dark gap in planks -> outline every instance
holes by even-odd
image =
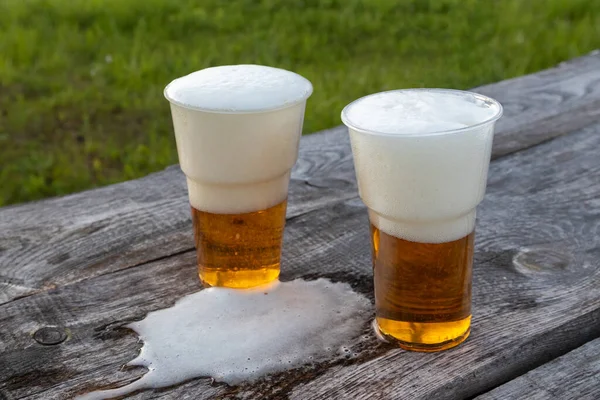
[[[163,256],[148,259],[138,263],[119,269],[106,272],[87,279],[92,279],[139,267],[155,262],[169,259],[195,250],[195,247],[186,247],[176,252],[167,254]],[[342,203],[359,197],[357,195],[353,195],[336,200],[322,205],[316,208],[304,210],[286,218],[286,224],[315,211],[319,211],[323,208],[333,205]],[[36,290],[16,297],[6,302],[0,302],[0,306],[32,296],[54,289],[54,287],[49,287],[45,288],[41,288]],[[77,283],[81,280],[75,280],[59,286],[63,288]],[[319,186],[314,186],[305,180],[304,183],[315,188],[322,188]],[[190,235],[193,233],[190,230]]]
[[[103,387],[99,387],[95,390],[106,390],[117,389],[124,386],[132,383],[142,378],[140,377],[131,380],[127,382],[116,384],[111,384]],[[149,389],[139,389],[126,394],[126,395],[110,397],[109,400],[119,400],[128,398],[142,393],[149,390]],[[84,390],[82,391],[78,391],[71,393],[72,397],[84,395],[89,393],[89,390]],[[142,367],[137,366],[129,368],[131,369],[137,368],[146,369]],[[159,390],[155,388],[150,390],[154,391],[159,392]],[[167,388],[171,389],[173,386]],[[34,393],[39,394],[40,392]]]
[[[570,321],[569,325],[577,325],[573,328],[566,327],[563,331],[564,324],[554,330],[562,333],[567,332],[567,337],[574,330],[585,333],[574,341],[568,340],[559,340],[565,347],[556,347],[536,349],[537,343],[537,338],[543,335],[538,335],[531,340],[520,347],[519,350],[528,354],[532,354],[531,350],[534,350],[533,354],[538,353],[540,354],[539,358],[531,357],[526,358],[533,361],[522,364],[511,373],[506,375],[503,379],[496,382],[491,386],[465,398],[469,400],[472,400],[499,387],[509,382],[578,348],[593,340],[600,338],[600,308],[582,316],[576,320]]]
[[[195,247],[187,247],[179,251],[162,256],[146,260],[142,262],[125,267],[121,269],[115,270],[100,274],[88,279],[93,279],[135,268],[159,261],[166,260],[195,250]],[[358,195],[341,199],[325,204],[320,207],[313,209],[309,209],[298,213],[286,218],[286,224],[310,213],[319,211],[323,208],[346,202],[347,201],[358,197]],[[14,299],[10,301],[15,301],[21,298],[25,298],[51,289],[53,288],[41,289],[33,293],[29,293]],[[79,282],[80,281],[73,281],[60,287],[65,287]],[[6,303],[0,303],[1,305]]]
[[[319,211],[325,208],[334,206],[340,204],[346,203],[348,201],[359,198],[358,193],[350,196],[341,198],[324,204],[317,208],[304,210],[286,218],[286,225],[307,215],[316,211]],[[316,187],[318,186],[313,186]]]
[[[575,133],[593,125],[594,124],[590,124],[581,128],[574,129],[567,132],[564,132],[557,135],[549,137],[538,142],[532,144],[526,147],[520,148],[507,153],[492,154],[491,159],[492,162],[525,152],[535,147],[546,144],[565,136]]]
[[[92,278],[87,279],[93,279],[117,273],[141,266],[159,261],[167,260],[174,257],[188,253],[196,249],[192,247],[190,248],[186,248],[182,250],[162,256],[147,260],[141,262],[136,264],[119,269],[96,275]],[[61,286],[62,287],[66,287],[81,281],[73,281]]]
[[[476,400],[503,400],[509,398],[521,399],[533,398],[542,398],[542,394],[546,398],[569,399],[578,399],[596,400],[600,398],[600,338],[591,341],[559,358],[541,366],[516,379],[505,384],[494,390],[480,396]]]
[[[93,279],[116,273],[143,266],[155,262],[169,259],[195,250],[195,248],[191,247],[169,254],[155,258],[151,259],[119,269],[100,274],[88,279]],[[0,303],[0,306],[33,296],[56,289],[55,287],[49,287],[45,288],[41,288],[33,292],[18,296],[6,302]],[[66,284],[60,285],[60,288],[64,288],[80,282],[80,280],[76,280],[70,282]]]
[[[51,288],[42,288],[38,289],[32,288],[28,288],[33,291],[20,295],[18,295],[11,299],[5,302],[0,302],[0,306],[26,298],[32,296],[51,290]]]

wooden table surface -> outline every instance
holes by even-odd
[[[600,125],[600,54],[594,53],[548,70],[474,89],[502,101],[506,115],[498,122],[486,196],[478,211],[473,290],[473,327],[470,339],[453,350],[434,354],[411,353],[377,342],[366,324],[364,330],[373,340],[356,346],[357,359],[326,362],[313,369],[299,369],[262,379],[258,383],[232,387],[200,378],[169,388],[135,393],[131,399],[200,399],[241,397],[263,399],[413,399],[600,398]],[[67,399],[90,390],[124,385],[143,375],[144,369],[121,369],[142,347],[135,334],[121,326],[144,317],[147,312],[171,306],[179,298],[199,289],[185,179],[176,165],[144,178],[68,196],[0,209],[0,399]],[[373,290],[367,212],[358,197],[347,131],[341,127],[302,138],[299,158],[291,180],[281,279],[325,277],[349,283],[373,301]]]

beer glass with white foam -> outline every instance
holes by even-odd
[[[285,221],[288,187],[291,170],[297,159],[306,101],[312,92],[312,84],[300,75],[281,69],[255,65],[236,65],[208,68],[174,80],[165,89],[165,96],[170,103],[180,165],[186,177],[196,246],[199,275],[203,285],[237,288],[247,288],[271,282],[279,277],[282,240]]]
[[[464,341],[470,333],[471,311],[471,285],[476,207],[484,197],[495,122],[502,116],[502,107],[496,100],[474,93],[440,89],[409,89],[378,93],[358,99],[343,109],[342,118],[349,130],[360,196],[368,209],[370,225],[376,308],[376,326],[380,334],[407,350],[422,351],[438,351],[453,347]]]

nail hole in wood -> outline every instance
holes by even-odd
[[[67,339],[67,335],[66,331],[62,328],[56,327],[43,327],[35,332],[33,336],[34,340],[38,343],[44,345],[56,345],[61,343]]]

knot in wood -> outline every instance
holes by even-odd
[[[40,344],[45,345],[56,345],[61,343],[66,340],[67,336],[66,332],[63,328],[55,327],[43,327],[35,332],[33,336],[34,340]]]
[[[534,248],[522,248],[513,258],[513,265],[519,272],[526,275],[537,274],[554,274],[567,272],[573,263],[572,255],[547,247],[536,247]]]

